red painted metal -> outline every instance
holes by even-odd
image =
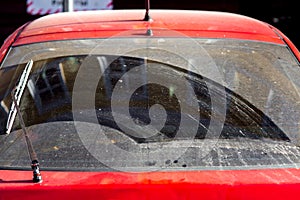
[[[234,170],[190,171],[166,172],[133,173],[115,172],[43,172],[43,182],[37,184],[31,183],[31,171],[12,171],[6,170],[0,171],[1,176],[0,181],[0,199],[33,199],[37,198],[42,199],[93,199],[97,198],[102,199],[184,199],[228,199],[232,200],[237,199],[249,200],[258,199],[270,199],[274,200],[293,199],[300,195],[300,169],[264,169],[260,170]]]
[[[266,23],[244,16],[234,14],[219,12],[195,11],[153,10],[150,12],[152,21],[143,21],[145,10],[130,10],[126,11],[120,10],[105,10],[103,11],[77,12],[73,13],[62,13],[54,15],[49,15],[41,18],[31,23],[22,33],[14,45],[19,45],[37,42],[57,40],[83,38],[103,38],[115,36],[126,37],[130,37],[137,36],[129,33],[138,32],[145,35],[147,29],[150,28],[154,31],[154,37],[165,37],[170,36],[167,30],[175,31],[188,37],[228,38],[255,40],[284,44],[281,39]]]

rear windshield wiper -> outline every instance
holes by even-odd
[[[6,133],[9,134],[11,131],[14,122],[16,117],[16,115],[18,115],[20,124],[21,127],[25,137],[27,148],[31,161],[31,167],[33,171],[33,182],[38,183],[42,181],[39,165],[36,152],[34,150],[33,146],[29,137],[28,136],[27,130],[20,110],[19,103],[23,94],[25,87],[26,87],[30,72],[33,65],[33,61],[31,59],[27,64],[20,78],[18,85],[13,89],[11,93],[12,101],[12,105],[9,114],[9,116],[7,124],[7,129]]]
[[[12,99],[16,99],[16,103],[13,101],[10,109],[6,126],[6,133],[8,134],[10,133],[17,114],[16,104],[19,104],[22,96],[24,92],[25,87],[26,87],[30,72],[33,65],[33,61],[31,59],[26,65],[25,69],[23,71],[18,84],[14,89],[13,91],[15,91],[14,94],[14,98]]]

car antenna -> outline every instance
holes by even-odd
[[[143,20],[144,21],[148,21],[148,22],[152,21],[152,20],[149,13],[150,7],[150,0],[145,0],[145,5],[146,11],[145,16]],[[149,36],[153,36],[153,32],[151,28],[148,27],[147,32],[146,30],[146,35]],[[149,24],[148,25],[149,27]]]
[[[34,183],[38,183],[42,182],[42,177],[40,172],[39,163],[38,161],[36,152],[34,150],[33,146],[29,137],[28,136],[27,130],[20,109],[18,101],[19,101],[23,93],[25,85],[26,85],[29,75],[31,69],[33,64],[33,60],[30,60],[27,64],[22,74],[18,85],[12,90],[11,94],[13,103],[12,104],[11,111],[12,113],[16,113],[12,119],[11,117],[10,124],[12,124],[15,118],[15,115],[18,115],[21,127],[24,134],[28,151],[31,161],[31,167],[33,171],[33,181]],[[9,130],[7,133],[11,132]]]
[[[145,16],[143,20],[146,21],[150,21],[151,19],[150,14],[149,16],[150,4],[150,0],[145,0],[145,7],[146,11]]]

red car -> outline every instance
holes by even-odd
[[[300,95],[300,53],[286,36],[273,26],[249,17],[228,13],[204,11],[166,10],[152,10],[145,15],[145,10],[105,10],[52,14],[38,19],[24,25],[7,38],[0,50],[0,117],[0,199],[96,199],[256,199],[296,199],[300,194],[300,125]]]

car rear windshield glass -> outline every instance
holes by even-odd
[[[24,91],[20,92],[18,105],[30,139],[39,158],[41,169],[48,170],[109,171],[113,170],[130,171],[218,169],[264,168],[297,166],[300,161],[299,135],[300,131],[299,95],[300,73],[299,64],[286,46],[252,41],[211,39],[171,38],[112,38],[108,39],[91,39],[47,42],[13,47],[0,68],[0,132],[0,168],[11,169],[27,169],[29,161],[25,139],[18,116],[14,120],[8,119],[12,110],[12,90],[24,84]],[[30,61],[34,62],[27,81],[22,82],[21,78],[26,66]],[[12,123],[11,132],[7,127],[8,122]]]

